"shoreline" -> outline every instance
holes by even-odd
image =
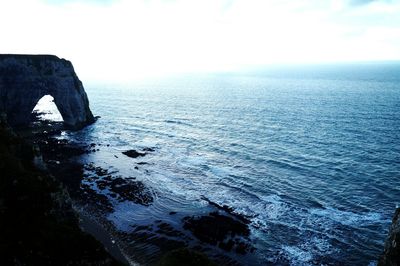
[[[227,206],[220,206],[208,200],[208,205],[196,215],[183,215],[170,211],[165,221],[158,220],[144,226],[133,222],[129,231],[120,231],[107,219],[107,215],[113,212],[113,206],[122,202],[127,202],[145,208],[152,205],[154,200],[147,187],[141,182],[132,177],[125,177],[110,169],[100,167],[93,163],[82,163],[80,158],[92,153],[98,152],[99,148],[108,146],[103,143],[74,143],[64,139],[58,139],[61,133],[57,127],[51,131],[51,127],[46,130],[47,134],[38,134],[34,141],[39,145],[44,162],[51,173],[66,186],[72,199],[76,211],[81,214],[84,227],[92,226],[96,228],[87,230],[100,240],[115,258],[123,258],[131,264],[139,263],[156,264],[165,256],[177,249],[197,250],[207,255],[211,259],[223,265],[240,263],[235,259],[247,254],[252,254],[254,250],[250,241],[249,220],[235,213]],[[122,152],[120,156],[135,157],[155,152],[153,148],[144,148],[143,151],[130,151]],[[175,217],[180,224],[179,228],[167,222],[167,220]],[[149,256],[148,251],[155,248],[161,250]],[[138,251],[135,247],[146,247]],[[94,219],[85,219],[93,215]],[[137,243],[133,245],[128,243]]]
[[[0,158],[2,162],[0,168],[2,174],[0,190],[0,228],[1,232],[0,245],[0,264],[5,265],[110,265],[122,265],[107,253],[102,244],[80,229],[77,213],[72,209],[72,202],[68,192],[57,179],[48,172],[44,164],[37,146],[32,142],[19,136],[4,120],[0,120]]]
[[[97,152],[97,147],[105,144],[81,143],[73,143],[58,138],[61,132],[57,126],[53,128],[49,126],[44,134],[40,133],[30,139],[28,133],[24,138],[41,147],[38,155],[39,161],[46,166],[46,170],[51,173],[66,186],[72,199],[72,207],[79,216],[79,225],[81,230],[91,235],[104,246],[105,250],[121,263],[132,265],[144,264],[143,259],[147,259],[148,254],[135,251],[136,244],[129,246],[130,241],[137,242],[141,245],[146,245],[151,238],[151,244],[161,248],[161,254],[149,260],[146,264],[159,264],[164,258],[176,253],[176,250],[182,249],[191,256],[193,247],[210,257],[206,261],[212,260],[221,265],[236,264],[240,263],[224,255],[233,252],[240,254],[253,253],[253,248],[244,242],[238,242],[234,239],[226,240],[227,235],[234,231],[237,236],[246,238],[251,232],[247,232],[250,217],[238,216],[232,208],[226,205],[222,206],[206,198],[202,199],[209,203],[209,212],[197,215],[182,217],[182,227],[178,230],[166,222],[160,221],[154,224],[145,226],[135,225],[130,232],[119,231],[107,218],[107,214],[113,210],[113,205],[107,194],[99,194],[81,182],[87,178],[104,188],[115,188],[119,186],[126,188],[113,190],[114,198],[121,201],[132,201],[145,207],[152,204],[152,200],[142,193],[144,189],[137,180],[120,176],[114,172],[96,165],[86,165],[78,160],[83,155]],[[227,230],[221,235],[210,232],[209,228],[215,228],[218,232]],[[140,156],[141,152],[130,152],[131,155]],[[181,243],[172,241],[172,239],[185,240]],[[172,212],[168,215],[174,216],[177,214]],[[137,255],[140,261],[134,260]],[[222,255],[219,259],[216,254]]]
[[[116,259],[124,264],[129,265],[134,265],[132,266],[140,265],[130,260],[129,261],[127,256],[123,254],[122,250],[109,232],[105,229],[103,227],[99,222],[92,218],[90,218],[88,214],[84,211],[79,209],[78,207],[74,207],[74,210],[78,213],[79,217],[79,225],[82,230],[83,231],[93,236],[97,240],[102,243],[106,250],[108,252]]]

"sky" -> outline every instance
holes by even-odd
[[[0,53],[53,54],[72,61],[78,74],[82,78],[92,80],[128,80],[143,77],[181,73],[224,71],[234,71],[249,67],[279,64],[301,64],[357,61],[400,60],[400,1],[392,0],[242,0],[47,0],[1,0],[0,5]]]

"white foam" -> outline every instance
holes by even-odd
[[[336,251],[329,242],[328,240],[317,237],[313,237],[307,242],[302,246],[305,246],[310,247],[314,249],[314,253],[315,252],[321,255],[325,255],[334,253]]]
[[[382,222],[382,217],[381,213],[371,212],[363,214],[358,214],[353,212],[347,211],[343,211],[333,208],[327,208],[325,209],[311,209],[310,214],[323,217],[327,219],[331,220],[344,225],[351,226],[356,225],[356,226],[380,223]]]
[[[229,168],[230,167],[214,166],[209,166],[211,173],[218,177],[225,177],[231,175],[229,174],[233,174],[233,169]]]
[[[298,247],[294,246],[284,246],[286,245],[282,246],[282,254],[285,258],[289,260],[291,266],[292,265],[303,266],[307,265],[311,265],[310,261],[311,262],[313,258],[313,255],[308,251],[303,250]]]
[[[202,165],[207,164],[207,160],[205,158],[198,156],[185,156],[187,157],[180,158],[178,162],[183,166],[187,166],[191,167],[198,166]]]
[[[280,218],[281,216],[287,212],[289,208],[281,199],[278,195],[268,195],[260,198],[265,202],[266,202],[264,206],[264,211],[260,213],[262,213],[269,219],[276,220]]]

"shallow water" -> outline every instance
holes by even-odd
[[[400,202],[400,80],[395,77],[400,71],[399,63],[378,65],[294,69],[230,75],[206,75],[137,82],[129,85],[86,85],[93,113],[102,117],[94,124],[78,133],[71,133],[71,137],[80,141],[110,144],[87,159],[143,181],[152,191],[156,201],[149,208],[127,203],[118,204],[108,218],[120,229],[127,229],[130,224],[144,224],[151,220],[163,219],[178,227],[180,216],[173,218],[167,215],[171,211],[186,214],[204,212],[207,205],[202,195],[219,204],[233,207],[236,212],[250,216],[252,236],[256,249],[254,264],[289,264],[293,265],[332,264],[367,265],[376,261],[381,252],[395,206]],[[122,150],[154,147],[156,151],[146,157],[134,159],[121,155]],[[136,162],[148,162],[135,170]]]

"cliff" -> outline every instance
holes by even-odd
[[[47,171],[40,154],[38,147],[34,140],[21,138],[14,132],[13,127],[27,127],[31,121],[31,111],[43,95],[52,95],[67,127],[78,129],[95,121],[90,109],[87,95],[70,62],[52,55],[0,55],[0,237],[0,265],[120,265],[121,263],[114,259],[97,240],[80,229],[78,217],[72,207],[70,195],[59,181]]]
[[[377,264],[380,266],[400,266],[400,208],[397,208],[390,227],[388,236],[385,243],[384,252],[380,259],[379,263]]]
[[[73,129],[79,129],[90,123],[94,122],[94,118],[90,110],[88,98],[84,90],[82,83],[77,76],[70,61],[51,55],[22,55],[0,54],[0,112],[6,113],[8,122],[12,126],[27,126],[30,121],[30,114],[37,103],[44,95],[51,95],[64,120],[66,126]]]
[[[0,119],[0,237],[0,265],[120,265],[117,261],[108,254],[102,245],[91,236],[81,231],[78,224],[78,218],[71,206],[71,200],[67,192],[56,179],[47,172],[36,168],[33,162],[35,151],[33,146],[19,137]]]

